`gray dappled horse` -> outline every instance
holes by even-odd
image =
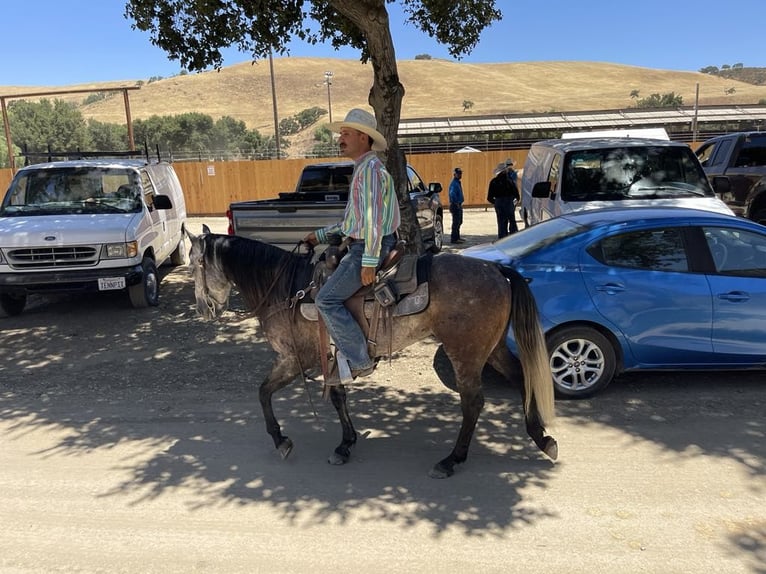
[[[527,432],[538,447],[552,459],[557,458],[557,442],[545,433],[545,427],[554,417],[554,393],[547,352],[534,299],[524,279],[515,271],[490,263],[454,254],[443,253],[433,257],[429,280],[430,302],[423,312],[394,318],[387,350],[395,352],[433,335],[441,344],[453,367],[463,416],[462,424],[453,451],[432,468],[429,474],[437,479],[452,476],[456,465],[465,462],[476,423],[484,404],[481,376],[484,365],[489,364],[508,380],[513,374],[513,359],[504,342],[509,323],[513,327],[524,377],[522,392]],[[291,253],[265,243],[236,236],[212,234],[204,226],[202,235],[187,234],[191,240],[190,260],[198,312],[207,319],[218,318],[226,310],[232,285],[237,288],[249,309],[256,315],[269,343],[277,355],[268,376],[260,385],[259,394],[267,430],[284,459],[291,453],[293,442],[282,433],[272,407],[272,394],[320,365],[318,323],[305,318],[291,304],[295,294],[310,283],[314,266],[309,255]],[[330,399],[338,414],[342,429],[342,441],[328,460],[333,464],[345,464],[358,437],[348,413],[346,389],[341,385],[330,387]]]

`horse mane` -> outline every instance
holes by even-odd
[[[314,265],[311,262],[312,253],[302,254],[293,253],[263,242],[237,236],[213,235],[215,239],[209,244],[210,252],[206,257],[218,262],[229,280],[236,285],[246,304],[249,309],[264,309],[289,299],[300,289],[306,288],[312,279]]]

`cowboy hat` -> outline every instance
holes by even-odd
[[[366,134],[372,139],[372,151],[382,151],[387,149],[387,143],[385,137],[377,129],[377,123],[375,117],[370,113],[364,110],[355,108],[349,111],[343,121],[330,123],[328,128],[334,132],[339,132],[342,127],[354,129]]]
[[[494,175],[497,175],[502,172],[513,167],[514,163],[512,159],[509,158],[504,161],[499,163],[493,171]]]

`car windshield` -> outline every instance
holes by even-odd
[[[668,198],[699,196],[715,196],[691,149],[683,147],[653,146],[648,145],[574,151],[567,154],[562,185],[562,199],[568,201],[599,201]]]
[[[137,172],[123,168],[95,167],[91,166],[79,168],[45,168],[20,171],[14,179],[4,199],[0,212],[0,216],[29,215],[48,215],[84,213],[90,214],[103,213],[128,213],[141,211],[141,203],[139,177]]]
[[[574,222],[564,217],[557,217],[526,228],[494,242],[494,247],[502,252],[510,259],[519,258],[563,239],[578,234],[587,227]]]

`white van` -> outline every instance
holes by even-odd
[[[133,307],[157,306],[159,295],[159,276],[157,268],[168,260],[177,265],[186,263],[186,255],[183,228],[186,218],[185,200],[178,178],[171,164],[131,159],[83,159],[36,164],[22,168],[16,173],[0,206],[0,306],[7,315],[17,315],[23,311],[29,294],[39,293],[125,290]]]
[[[581,210],[608,207],[647,206],[681,206],[731,214],[731,210],[715,195],[700,164],[692,150],[684,143],[658,139],[615,137],[589,138],[545,140],[532,145],[523,169],[521,192],[521,214],[526,226],[563,214]]]

